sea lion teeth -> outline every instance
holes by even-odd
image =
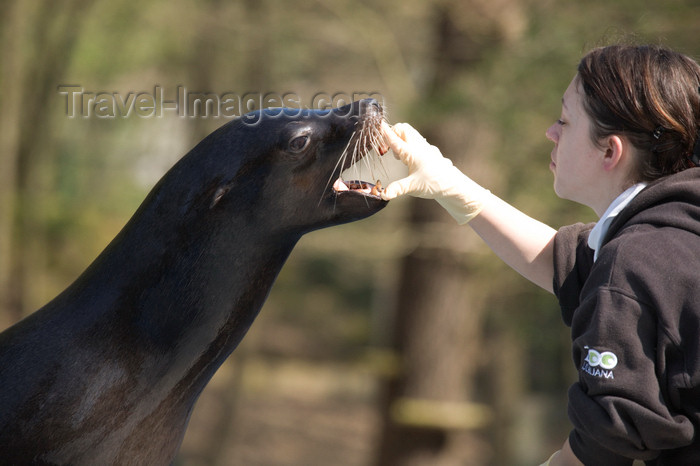
[[[351,189],[341,180],[343,179],[338,178],[335,182],[333,186],[334,190],[339,192],[342,191],[348,191]]]
[[[344,181],[337,179],[333,186],[336,192],[349,191],[360,192],[364,194],[375,196],[379,196],[383,190],[382,185],[380,180],[377,180],[376,184],[372,184],[364,181],[355,180],[349,181]]]
[[[382,187],[381,182],[380,180],[377,180],[376,184],[372,187],[371,192],[371,194],[375,196],[379,196],[382,191]]]

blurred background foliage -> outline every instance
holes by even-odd
[[[591,211],[555,198],[548,166],[551,145],[543,131],[559,116],[560,99],[582,54],[592,47],[622,41],[662,43],[695,57],[699,56],[700,1],[592,0],[297,0],[3,0],[0,16],[0,327],[5,328],[50,300],[81,272],[121,228],[159,177],[203,136],[226,121],[222,118],[187,118],[168,111],[159,117],[69,117],[60,86],[72,85],[94,93],[164,92],[164,98],[173,100],[180,85],[195,93],[294,92],[307,106],[315,93],[381,93],[391,122],[410,121],[472,177],[528,213],[556,227],[577,221],[595,221]],[[562,444],[569,428],[566,416],[566,388],[573,379],[567,330],[560,321],[556,301],[508,269],[465,227],[459,227],[431,201],[400,199],[369,220],[313,233],[302,240],[283,270],[263,311],[241,346],[217,374],[198,402],[177,465],[537,465]],[[402,174],[397,166],[386,160],[386,182]]]

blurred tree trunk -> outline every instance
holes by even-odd
[[[0,119],[0,331],[17,320],[18,316],[12,314],[9,299],[9,284],[11,273],[12,239],[15,214],[17,176],[17,149],[19,137],[19,122],[17,116],[21,110],[21,92],[1,92],[0,97],[0,105],[2,112]],[[0,21],[0,49],[3,59],[0,68],[0,89],[17,90],[16,86],[21,82],[22,68],[21,42],[23,24],[22,3],[18,0],[7,0]]]
[[[0,195],[0,233],[3,237],[0,247],[0,299],[5,325],[13,323],[30,311],[25,304],[26,283],[32,272],[28,264],[42,252],[38,246],[41,228],[33,214],[42,192],[42,178],[41,163],[47,161],[40,155],[47,136],[51,134],[51,103],[62,77],[70,64],[71,53],[78,37],[82,20],[87,14],[87,9],[93,0],[76,0],[60,2],[43,2],[28,0],[11,0],[4,15],[2,36],[3,68],[0,78],[3,90],[3,119],[0,130],[2,172]]]
[[[392,345],[400,361],[400,373],[386,384],[383,403],[383,433],[376,464],[380,466],[457,466],[488,464],[492,455],[479,432],[489,422],[490,410],[474,402],[475,393],[474,380],[484,354],[481,344],[483,305],[476,269],[468,246],[472,233],[467,227],[459,227],[436,203],[413,199],[410,208],[409,227],[419,236],[416,248],[403,259],[397,302],[395,332]],[[436,39],[433,54],[433,80],[420,107],[423,113],[438,102],[468,101],[457,84],[478,65],[484,56],[517,34],[518,20],[510,14],[502,14],[506,0],[490,2],[472,0],[467,2],[445,1],[439,3],[433,18]],[[474,149],[472,142],[477,136],[479,122],[461,108],[452,115],[421,125],[420,129],[429,141],[437,146],[461,168],[486,163],[484,147]]]

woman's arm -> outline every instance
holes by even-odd
[[[525,277],[546,290],[553,292],[553,241],[555,230],[523,213],[501,200],[473,181],[456,168],[449,159],[444,158],[437,147],[430,145],[411,125],[400,123],[391,128],[384,124],[383,129],[384,135],[395,156],[408,166],[410,172],[407,177],[389,184],[382,194],[383,199],[389,200],[401,195],[409,194],[418,197],[434,199],[449,212],[458,223],[463,224],[468,222],[501,259]]]
[[[479,214],[468,223],[474,230],[503,261],[526,278],[547,291],[553,293],[553,244],[556,230],[529,216],[492,194],[483,201],[484,206]]]

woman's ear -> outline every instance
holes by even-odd
[[[626,159],[630,156],[629,152],[631,148],[629,144],[618,135],[611,135],[606,138],[604,148],[605,146],[605,152],[603,162],[603,168],[607,171],[611,171],[617,168],[626,162]]]

